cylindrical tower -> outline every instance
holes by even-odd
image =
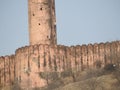
[[[29,39],[30,45],[39,44],[46,44],[50,45],[53,44],[57,44],[56,29],[56,23],[55,8],[55,1],[53,0],[28,0],[28,7],[29,23]]]

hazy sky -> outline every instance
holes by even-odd
[[[74,45],[78,44],[82,45],[83,44],[93,43],[108,42],[106,41],[120,40],[120,0],[56,0],[56,6],[57,26],[57,38],[58,44],[70,45]],[[15,50],[20,47],[24,46],[29,45],[28,26],[28,11],[27,0],[0,0],[0,56],[3,55],[7,55],[14,54]]]

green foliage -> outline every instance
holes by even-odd
[[[2,90],[3,86],[4,85],[0,84],[0,90]]]
[[[21,86],[20,85],[18,80],[16,78],[13,84],[10,89],[11,90],[22,90]]]
[[[117,81],[120,86],[120,67],[116,67],[115,71],[113,73],[114,77]]]
[[[31,90],[40,90],[40,88],[36,87]]]
[[[110,64],[112,63],[105,65],[104,69],[106,72],[110,72],[114,71],[116,67],[115,68],[114,64]]]
[[[40,77],[47,80],[47,79],[52,80],[53,80],[53,81],[58,79],[59,77],[58,78],[58,73],[56,72],[40,72],[39,75]]]
[[[31,68],[29,67],[24,67],[24,73],[26,73],[29,77],[31,70]]]
[[[37,66],[39,64],[38,60],[39,62],[39,57],[33,57],[32,60],[35,64],[36,63]]]
[[[46,79],[46,74],[47,76],[46,72],[40,72],[39,75],[41,78]]]
[[[61,72],[61,77],[63,78],[68,77],[72,75],[72,70],[70,69],[68,70],[64,70],[66,71]]]
[[[74,82],[76,81],[77,73],[78,73],[76,69],[75,69],[70,68],[62,72],[61,73],[61,77],[64,78],[68,77],[72,77]]]
[[[99,60],[98,59],[95,63],[96,68],[98,69],[102,67],[102,62]]]
[[[45,90],[56,90],[54,89],[61,87],[59,86],[63,86],[63,84],[62,80],[58,79],[60,80],[57,80],[49,84]]]

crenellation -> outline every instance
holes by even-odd
[[[4,81],[4,77],[5,71],[4,70],[5,66],[4,65],[5,61],[5,57],[1,56],[3,57],[0,57],[0,81],[1,85],[3,85],[4,87],[5,82]]]
[[[13,55],[12,54],[9,58],[9,60],[10,64],[9,62],[10,68],[9,69],[10,73],[9,71],[10,77],[10,83],[8,83],[12,85],[14,83],[15,79],[15,70],[16,72],[15,67],[16,67],[15,64],[15,56]]]
[[[71,48],[67,47],[66,47],[64,48],[65,52],[66,53],[62,55],[64,55],[65,58],[66,56],[67,65],[67,69],[71,68]],[[65,48],[67,49],[65,50]],[[64,70],[63,69],[63,71],[64,71]]]
[[[104,67],[105,63],[104,61],[105,57],[104,59],[105,55],[105,48],[104,43],[100,43],[99,46],[99,50],[100,48],[99,53],[99,61],[101,61],[97,63],[99,64],[100,62],[100,67]]]
[[[45,68],[48,72],[49,70],[49,46],[47,44],[44,48],[46,49],[44,49],[45,61],[46,65]]]
[[[111,60],[110,55],[110,47],[111,49],[110,44],[111,43],[107,42],[105,44],[105,64],[110,63],[111,63],[111,61],[110,58]]]
[[[93,47],[94,47],[93,50],[94,57],[93,60],[94,58],[93,63],[95,64],[93,64],[95,68],[96,66],[96,64],[99,60],[99,44],[97,43],[95,43]]]
[[[82,55],[81,54],[82,58],[82,64],[81,62],[82,66],[82,70],[86,69],[88,65],[87,62],[87,46],[86,45],[82,45],[81,47]]]
[[[71,68],[74,69],[76,68],[75,65],[76,67],[75,63],[76,65],[75,60],[76,62],[75,58],[76,60],[75,55],[76,57],[75,52],[75,47],[73,46],[70,47],[71,51]]]
[[[51,65],[50,65],[51,67],[51,71],[54,71],[54,60],[53,62],[55,54],[54,50],[54,46],[51,46],[50,51],[50,57]]]
[[[87,54],[88,62],[88,66],[91,68],[93,68],[93,62],[94,64],[93,57],[93,45],[92,44],[88,44],[87,49],[88,47],[87,51],[88,49],[88,56]]]
[[[79,71],[80,69],[80,64],[79,66],[80,62],[80,46],[76,46],[75,49],[75,62],[76,70]]]
[[[30,84],[32,86],[30,87],[41,86],[39,87],[47,85],[47,81],[40,77],[39,74],[41,72],[62,72],[65,70],[72,69],[75,73],[75,70],[80,71],[84,70],[88,68],[99,68],[103,67],[107,64],[110,63],[114,63],[115,65],[118,61],[117,58],[119,57],[120,47],[120,42],[118,41],[115,42],[111,42],[96,44],[98,43],[93,44],[72,46],[54,45],[44,45],[40,44],[27,46],[17,49],[15,55],[0,57],[0,83],[2,83],[4,85],[8,85],[16,80],[20,83],[21,86],[25,88],[26,87]],[[39,86],[39,83],[43,83],[41,84]],[[29,80],[29,83],[26,83],[28,82]]]
[[[9,56],[5,56],[4,62],[5,60],[4,65],[4,79],[5,85],[9,84],[7,83],[8,77],[7,76],[9,75],[8,70],[8,64],[9,66],[8,62],[9,64],[8,57]]]
[[[24,89],[29,89],[37,87],[43,87],[47,85],[52,82],[51,78],[50,73],[55,73],[59,74],[59,78],[61,73],[68,70],[72,70],[72,73],[75,73],[77,71],[81,71],[85,70],[89,68],[101,68],[108,64],[114,64],[120,66],[120,55],[119,56],[120,50],[120,41],[116,41],[103,43],[98,43],[85,45],[85,44],[81,45],[71,46],[57,45],[56,25],[55,4],[55,0],[28,0],[28,5],[29,25],[29,40],[30,45],[28,46],[23,47],[19,48],[15,51],[15,55],[5,56],[1,56],[0,59],[0,85],[4,86],[17,84]],[[40,75],[43,74],[43,77]]]
[[[117,57],[120,58],[119,54],[120,52],[120,41],[118,42],[117,43],[117,47],[118,45],[117,52]],[[118,66],[120,66],[119,61],[120,63],[120,61],[119,59]]]

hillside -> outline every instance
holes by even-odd
[[[105,68],[101,69],[92,69],[86,70],[82,72],[79,73],[79,72],[76,73],[75,78],[76,79],[74,82],[73,77],[67,77],[59,80],[55,82],[47,87],[43,89],[40,90],[119,90],[120,90],[120,71],[119,71],[120,69],[118,68],[113,67],[112,64],[111,65],[107,65]],[[41,89],[37,89],[39,90]]]
[[[48,86],[46,87],[40,88],[36,88],[32,89],[28,88],[28,90],[120,90],[120,68],[117,67],[112,64],[109,64],[104,67],[105,68],[99,69],[101,68],[97,69],[90,69],[82,71],[71,71],[71,69],[68,70],[63,72],[60,76],[61,77],[56,77],[55,74],[58,75],[59,75],[59,73],[55,73],[55,71],[52,77],[53,78],[54,78],[50,83],[48,80]],[[24,89],[20,89],[19,85],[14,85],[16,86],[11,86],[11,88],[12,89],[7,89],[10,88],[10,87],[6,87],[3,89],[1,90],[22,90]],[[45,78],[45,77],[46,76],[42,77]],[[51,75],[50,73],[49,75]]]
[[[114,77],[113,79],[113,75],[109,74],[111,75],[105,75],[95,78],[93,78],[81,81],[77,82],[71,83],[62,87],[55,89],[56,90],[120,90],[120,87],[116,87],[115,85],[117,82],[117,81]]]

